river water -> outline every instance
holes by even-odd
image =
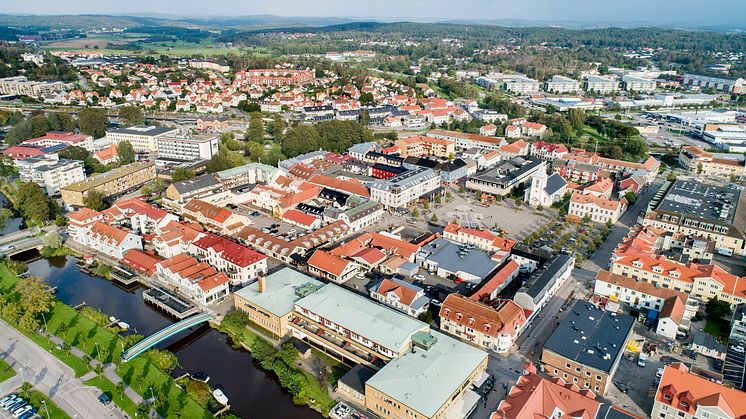
[[[229,398],[233,413],[244,418],[269,419],[280,418],[317,419],[321,417],[318,413],[308,408],[294,405],[289,394],[282,389],[274,378],[253,364],[251,356],[247,351],[232,349],[227,336],[204,325],[194,330],[185,332],[159,344],[158,348],[171,350],[178,356],[181,367],[190,372],[204,372],[211,377],[209,384],[222,389]],[[30,275],[43,277],[49,285],[57,289],[56,297],[65,303],[74,306],[84,302],[88,305],[128,323],[136,332],[146,336],[176,321],[143,302],[141,288],[125,289],[110,281],[82,273],[73,257],[56,257],[29,262]],[[17,256],[21,261],[35,256],[32,251]]]

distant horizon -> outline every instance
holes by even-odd
[[[733,27],[746,28],[746,2],[734,2],[730,0],[711,0],[703,10],[701,3],[690,0],[629,0],[625,2],[606,3],[593,0],[465,0],[458,2],[439,0],[411,0],[405,3],[388,0],[378,0],[368,3],[352,4],[338,0],[319,0],[312,2],[300,0],[287,0],[282,3],[263,0],[214,0],[210,2],[195,0],[163,0],[159,1],[131,0],[124,3],[111,0],[92,1],[88,0],[28,0],[23,2],[11,2],[3,6],[2,14],[43,16],[56,15],[97,15],[170,18],[175,19],[239,19],[243,17],[269,16],[287,19],[344,19],[354,21],[406,21],[427,23],[456,22],[487,24],[491,22],[510,21],[551,25],[562,23],[574,25],[648,26]],[[189,13],[174,13],[174,10],[189,10]]]

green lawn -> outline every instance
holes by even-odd
[[[137,409],[137,405],[128,397],[118,390],[116,385],[106,378],[107,377],[96,377],[85,382],[84,384],[86,385],[95,387],[107,393],[111,396],[114,403],[131,417],[135,417],[135,413]]]
[[[46,316],[46,320],[49,332],[57,336],[70,345],[78,348],[92,357],[108,363],[121,358],[123,340],[120,336],[96,324],[76,311],[71,307],[57,301],[52,309]],[[141,395],[149,396],[151,386],[155,394],[163,393],[167,395],[158,412],[165,417],[203,418],[212,416],[174,384],[170,376],[156,367],[145,357],[139,357],[129,362],[121,364],[118,369],[119,376]],[[17,329],[73,368],[78,377],[91,369],[86,362],[67,351],[57,349],[55,345],[46,338],[33,332]],[[19,278],[9,270],[5,264],[0,264],[0,293],[7,293]]]
[[[37,413],[39,417],[47,418],[47,411],[49,419],[69,419],[70,417],[51,400],[39,391],[33,389],[28,392],[27,399],[31,405],[39,411]],[[41,403],[43,399],[44,404]]]
[[[704,331],[709,334],[718,338],[728,338],[730,331],[730,325],[727,321],[720,319],[707,319],[705,324]]]
[[[172,418],[211,418],[211,414],[179,388],[175,384],[172,377],[154,366],[147,357],[138,357],[128,362],[121,363],[117,370],[118,375],[131,387],[145,398],[150,398],[150,389],[152,388],[155,394],[166,394],[165,401],[156,409],[163,417]]]
[[[16,372],[13,370],[9,364],[3,360],[0,359],[0,382],[3,382],[15,376]]]

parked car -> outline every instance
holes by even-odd
[[[442,302],[434,298],[430,300],[430,304],[436,307],[441,307],[442,303]]]
[[[28,404],[28,402],[27,401],[23,399],[19,399],[18,401],[12,404],[8,407],[7,406],[6,410],[12,413],[15,410]]]
[[[261,215],[258,211],[254,211],[250,213],[251,216],[256,217],[260,216]]]
[[[18,418],[22,415],[32,410],[34,406],[28,405],[25,406],[13,412],[13,416],[16,418]]]
[[[1,400],[0,401],[0,406],[4,409],[8,408],[7,407],[21,399],[20,397],[15,394],[11,394],[11,395],[5,397]]]
[[[7,395],[0,399],[0,406],[2,406],[5,402],[9,401],[18,397],[15,393],[14,393]]]
[[[425,280],[425,276],[421,274],[416,274],[411,277],[417,280],[421,281]]]
[[[98,397],[99,402],[103,404],[104,405],[108,405],[112,400],[111,396],[105,392],[102,392]]]
[[[27,411],[21,415],[20,415],[18,419],[28,419],[34,416],[39,411],[35,408],[30,409],[32,410]]]

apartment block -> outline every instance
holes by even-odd
[[[55,196],[60,194],[60,188],[86,179],[83,161],[74,160],[60,159],[58,154],[48,154],[43,156],[30,158],[23,160],[17,160],[15,164],[19,171],[19,175],[22,181],[27,182],[33,182],[42,187],[49,196]]]
[[[190,138],[172,137],[160,137],[156,138],[156,144],[158,155],[161,158],[189,161],[201,159],[208,160],[218,152],[218,144],[219,142],[217,137],[201,138]]]
[[[101,193],[104,197],[108,198],[118,196],[137,189],[144,184],[156,179],[155,162],[136,162],[131,164],[117,168],[105,173],[90,177],[85,180],[61,187],[61,195],[64,202],[68,208],[84,206],[84,198],[89,191],[95,190]]]
[[[164,126],[144,125],[131,127],[114,129],[106,132],[106,138],[117,145],[123,141],[128,141],[132,146],[135,152],[140,153],[158,152],[157,140],[160,138],[176,135],[177,129]]]

